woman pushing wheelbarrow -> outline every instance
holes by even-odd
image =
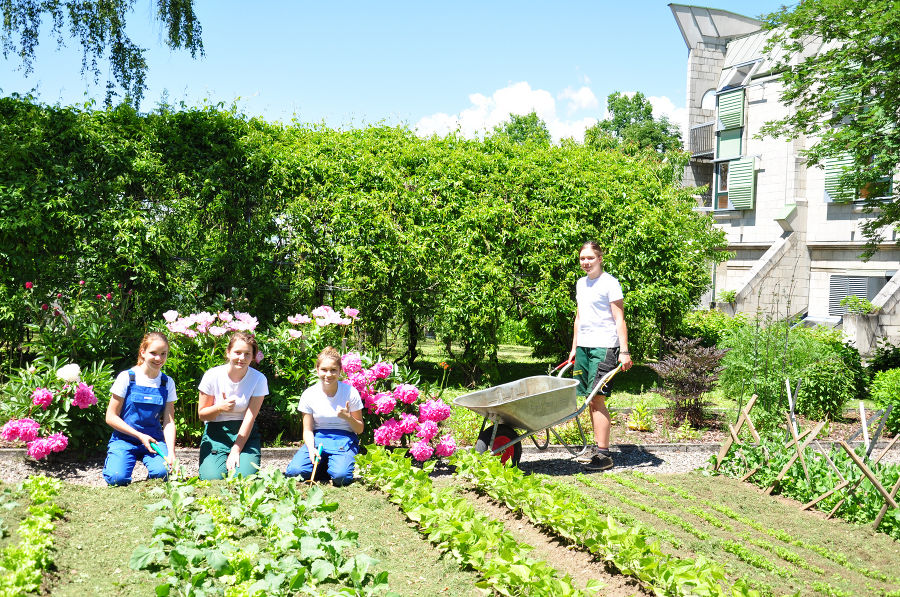
[[[578,395],[588,395],[599,379],[619,366],[626,371],[631,368],[632,362],[628,346],[627,328],[624,318],[624,296],[618,279],[603,271],[603,250],[595,241],[588,241],[581,248],[579,255],[580,267],[587,274],[576,282],[576,311],[574,321],[573,341],[569,361],[574,361],[573,377],[578,380]],[[611,378],[594,396],[590,403],[590,414],[595,444],[584,450],[575,460],[584,464],[586,470],[599,471],[611,469],[614,465],[609,449],[611,421],[606,401],[611,392]]]

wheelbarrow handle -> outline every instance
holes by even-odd
[[[554,368],[553,372],[559,371],[558,377],[562,377],[565,373],[574,363],[574,359],[570,359],[561,363]]]

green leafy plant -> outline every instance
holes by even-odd
[[[735,302],[737,293],[736,290],[721,290],[718,296],[717,300],[721,302],[731,304]]]
[[[796,406],[798,412],[809,418],[816,420],[835,420],[842,416],[843,405],[855,396],[853,378],[852,374],[840,359],[836,356],[811,363],[804,368],[803,375]]]
[[[873,401],[881,407],[893,406],[891,413],[886,423],[885,428],[886,431],[893,434],[900,433],[900,368],[878,371],[875,375],[871,385],[871,396]]]
[[[652,431],[654,423],[653,417],[655,412],[650,407],[650,402],[644,398],[633,406],[627,425],[631,429],[641,431]]]
[[[0,552],[0,594],[17,596],[37,592],[41,586],[43,572],[51,568],[53,561],[52,556],[54,520],[63,516],[63,510],[54,502],[61,489],[61,482],[44,476],[31,476],[20,485],[19,492],[27,492],[30,503],[28,507],[28,515],[20,524],[16,532],[19,538],[18,542],[6,546]]]
[[[747,325],[747,320],[745,315],[741,313],[732,316],[716,309],[693,310],[683,318],[677,335],[687,338],[700,338],[703,346],[714,347],[724,338],[738,328]]]
[[[880,311],[880,307],[876,307],[871,301],[864,297],[860,297],[855,295],[849,295],[841,299],[840,305],[846,309],[848,313],[862,315],[876,314]]]

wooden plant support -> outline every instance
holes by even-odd
[[[850,484],[850,481],[846,480],[841,472],[821,445],[820,445],[816,439],[815,443],[819,453],[822,454],[830,466],[838,476],[841,481],[836,487],[810,501],[802,506],[801,510],[807,510],[829,496]]]
[[[751,435],[754,439],[757,445],[761,443],[761,439],[750,418],[749,413],[757,399],[757,395],[754,394],[742,410],[740,415],[735,425],[728,424],[730,434],[721,447],[716,459],[714,470],[717,470],[720,464],[728,453],[732,445],[742,445],[739,439],[739,435],[743,427],[746,425]],[[757,468],[752,471],[742,480],[746,480],[750,476],[759,469]]]
[[[877,530],[881,523],[888,509],[888,505],[886,502],[882,507],[873,525],[873,530]],[[897,493],[900,488],[900,477],[894,485],[890,493],[892,497],[896,498]]]
[[[802,458],[803,452],[806,448],[818,435],[821,430],[825,425],[825,421],[818,422],[812,430],[807,430],[797,435],[794,431],[790,420],[788,417],[788,426],[791,432],[792,439],[787,442],[786,447],[790,448],[792,445],[796,447],[796,452],[789,460],[776,477],[772,485],[765,490],[765,494],[771,494],[777,484],[785,475],[798,458]],[[799,442],[802,438],[802,443]]]
[[[834,516],[840,507],[848,497],[854,493],[856,489],[862,482],[864,478],[868,477],[882,494],[887,498],[888,503],[894,502],[890,505],[897,507],[893,497],[889,496],[865,464],[855,453],[846,441],[842,441],[841,445],[850,456],[852,461],[862,470],[864,474],[855,480],[844,498],[840,500],[825,518],[830,518]],[[872,463],[873,465],[878,463],[881,459],[897,442],[900,438],[900,434],[897,434]],[[833,489],[829,494],[834,493]]]

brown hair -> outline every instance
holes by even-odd
[[[161,332],[148,332],[143,337],[138,349],[137,358],[137,365],[141,365],[144,361],[142,354],[152,341],[160,340],[166,343],[167,347],[169,346],[169,341],[166,335]]]
[[[598,256],[602,257],[604,253],[604,248],[600,244],[592,240],[590,240],[585,242],[579,250],[578,254],[585,249],[588,248],[595,252]]]
[[[343,371],[341,355],[336,349],[330,346],[326,346],[318,355],[316,361],[316,368],[319,368],[323,361],[330,359],[335,361],[337,363],[339,371]]]
[[[236,331],[231,334],[226,350],[226,352],[231,350],[235,342],[242,341],[246,343],[251,347],[252,353],[252,358],[249,366],[256,367],[256,359],[259,352],[258,344],[255,336],[249,332],[241,331]]]

